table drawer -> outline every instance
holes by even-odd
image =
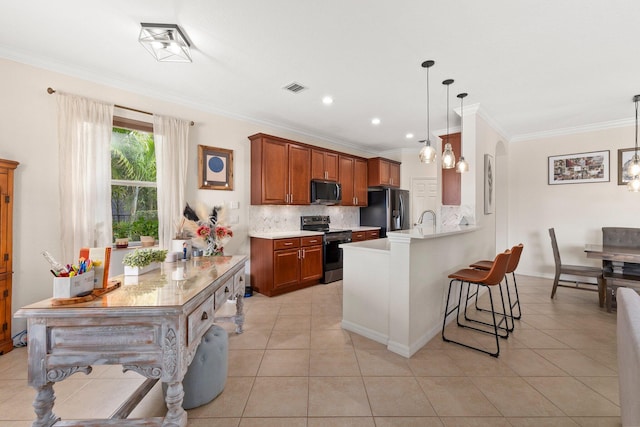
[[[274,241],[274,250],[280,250],[285,249],[298,248],[300,245],[300,239],[298,238],[290,238],[286,239],[278,239]]]
[[[306,247],[304,246],[308,246],[321,245],[323,241],[321,236],[308,236],[310,237],[305,237],[301,238],[301,246]]]
[[[214,316],[214,295],[212,295],[200,305],[188,316],[187,323],[187,329],[188,333],[187,340],[189,346],[196,338],[200,336],[213,324]]]
[[[215,291],[215,303],[214,301],[215,311],[222,307],[231,296],[232,296],[234,283],[233,282],[233,278],[230,278],[221,286]]]

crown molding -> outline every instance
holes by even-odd
[[[549,138],[558,136],[562,136],[580,133],[586,133],[634,125],[635,121],[632,117],[627,119],[622,119],[586,125],[556,129],[547,131],[524,134],[514,136],[509,142],[520,142],[532,140]]]

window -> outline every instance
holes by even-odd
[[[155,150],[152,124],[144,122],[114,116],[114,123],[111,142],[111,168],[112,174],[111,191],[113,238],[128,237],[130,241],[136,242],[140,240],[140,236],[152,236],[157,239],[158,235],[157,195]]]

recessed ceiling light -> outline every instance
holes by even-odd
[[[375,125],[379,125],[381,122],[382,121],[378,118],[373,118],[371,121],[372,124]]]
[[[331,105],[333,102],[333,98],[330,96],[324,96],[322,99],[323,104],[327,105]]]
[[[408,133],[405,135],[406,139],[412,139],[414,136],[414,134],[412,133]]]

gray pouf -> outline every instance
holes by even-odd
[[[182,405],[184,409],[191,409],[209,403],[223,391],[227,377],[228,367],[228,333],[221,326],[213,325],[205,333],[192,361],[188,368],[183,381],[184,397]],[[163,391],[166,397],[167,385],[163,383]]]

